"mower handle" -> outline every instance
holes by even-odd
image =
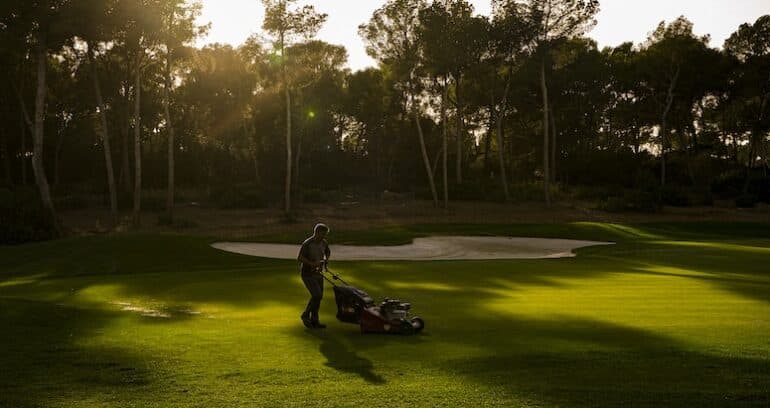
[[[350,285],[349,284],[336,274],[328,269],[328,267],[326,267],[321,271],[321,275],[328,281],[333,285],[336,286],[333,280],[339,281],[346,285]],[[329,279],[324,272],[325,272],[331,275],[333,279]]]

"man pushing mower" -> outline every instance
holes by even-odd
[[[297,259],[301,264],[301,276],[303,281],[311,296],[305,310],[301,315],[301,319],[304,325],[309,328],[324,328],[327,326],[319,322],[319,309],[323,295],[324,283],[324,278],[322,273],[330,256],[330,251],[328,243],[325,238],[329,231],[329,227],[322,223],[315,224],[313,235],[303,242]]]
[[[319,321],[319,309],[323,294],[324,280],[328,280],[333,287],[337,309],[336,317],[339,321],[358,325],[363,333],[417,334],[426,326],[424,322],[419,316],[410,316],[409,311],[412,304],[386,297],[378,306],[366,292],[350,285],[337,275],[328,269],[328,260],[331,252],[325,239],[330,227],[320,223],[315,226],[313,235],[303,242],[297,259],[301,264],[301,273],[302,279],[311,296],[306,308],[300,318],[307,328],[326,328]],[[326,276],[324,272],[332,277]]]

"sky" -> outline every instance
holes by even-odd
[[[725,39],[743,23],[753,23],[759,16],[770,13],[770,0],[601,0],[601,10],[597,17],[598,24],[588,35],[596,40],[600,48],[606,46],[615,46],[626,41],[643,42],[660,21],[672,21],[682,14],[694,23],[694,30],[697,35],[711,34],[711,46],[721,47]],[[376,65],[374,60],[366,55],[363,43],[357,32],[358,25],[367,22],[375,10],[384,4],[386,0],[301,0],[298,4],[313,4],[318,12],[328,13],[328,19],[316,38],[335,44],[343,45],[348,51],[348,65],[353,71]],[[203,10],[198,22],[202,24],[211,23],[209,35],[198,42],[200,46],[214,42],[225,43],[237,46],[243,43],[250,35],[261,31],[263,8],[260,0],[202,0]],[[490,14],[490,0],[470,0],[478,14]]]

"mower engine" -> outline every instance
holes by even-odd
[[[411,304],[409,303],[402,303],[400,300],[396,299],[385,298],[380,305],[380,312],[386,320],[399,320],[406,319],[408,315]]]

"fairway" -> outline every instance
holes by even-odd
[[[577,223],[537,226],[409,226],[372,231],[337,232],[329,238],[333,242],[408,242],[414,237],[454,233],[552,237],[617,242],[613,245],[578,249],[576,258],[531,260],[392,262],[334,262],[334,269],[378,299],[389,295],[406,299],[427,323],[425,332],[416,336],[361,335],[356,326],[333,321],[333,297],[327,286],[321,317],[330,326],[324,331],[307,331],[298,320],[307,297],[294,261],[266,259],[227,253],[209,247],[213,239],[176,235],[136,235],[88,236],[0,249],[0,406],[328,406],[745,406],[770,405],[770,295],[770,229],[764,224],[657,224],[629,225]],[[294,243],[302,236],[260,237]]]

